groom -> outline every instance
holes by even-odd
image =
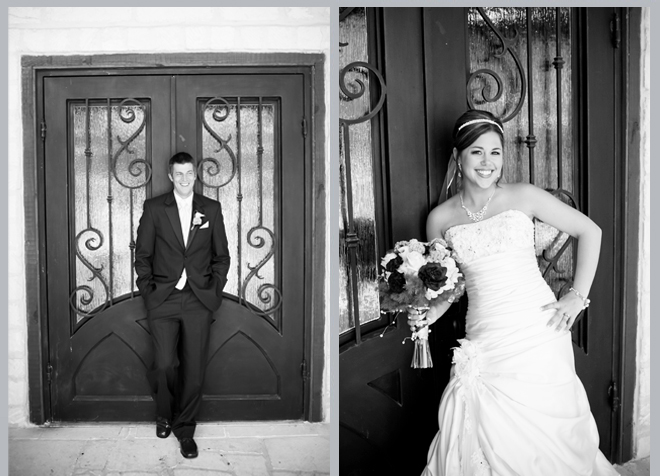
[[[157,437],[166,438],[172,431],[179,441],[182,455],[187,458],[194,458],[199,454],[193,437],[196,425],[195,418],[200,406],[212,315],[220,306],[230,264],[227,240],[220,203],[193,192],[196,175],[195,161],[189,153],[179,152],[169,160],[169,178],[173,184],[173,191],[145,201],[137,235],[135,254],[136,283],[144,300],[154,349],[154,364],[147,376],[155,396],[157,412]]]

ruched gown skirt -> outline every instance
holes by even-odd
[[[598,449],[599,438],[584,388],[576,374],[570,331],[558,332],[546,326],[555,311],[542,311],[541,306],[555,301],[555,297],[540,273],[532,247],[487,255],[462,266],[466,279],[469,307],[466,319],[466,337],[455,350],[450,381],[444,392],[439,409],[439,430],[429,449],[428,462],[422,476],[462,476],[466,475],[519,476],[609,476],[618,474]]]

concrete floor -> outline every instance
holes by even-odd
[[[330,474],[329,425],[300,422],[198,424],[195,437],[199,450],[198,458],[186,459],[181,456],[177,439],[172,435],[166,439],[156,438],[154,424],[80,424],[63,427],[9,428],[9,476],[157,476],[229,475],[238,476],[314,476]]]
[[[187,460],[181,456],[177,440],[172,435],[166,440],[156,438],[154,424],[70,424],[64,427],[9,428],[9,476],[205,476],[218,475],[251,476],[317,476],[330,474],[329,425],[300,422],[199,424],[195,436],[199,449],[199,458]],[[650,457],[616,466],[622,476],[650,476]]]
[[[617,471],[623,476],[650,476],[650,456],[639,460],[633,461],[627,463],[622,466],[616,466]]]

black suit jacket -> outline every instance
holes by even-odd
[[[193,197],[193,209],[192,218],[198,212],[204,215],[201,219],[202,223],[193,227],[189,234],[187,246],[184,245],[178,209],[173,191],[145,201],[144,207],[137,234],[135,257],[136,283],[142,295],[147,309],[151,310],[163,303],[173,290],[185,267],[187,275],[187,281],[195,294],[209,310],[214,311],[220,307],[230,265],[230,259],[227,240],[220,203],[195,193]]]

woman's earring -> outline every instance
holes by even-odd
[[[461,178],[462,176],[462,169],[459,165],[458,170],[458,177]]]

